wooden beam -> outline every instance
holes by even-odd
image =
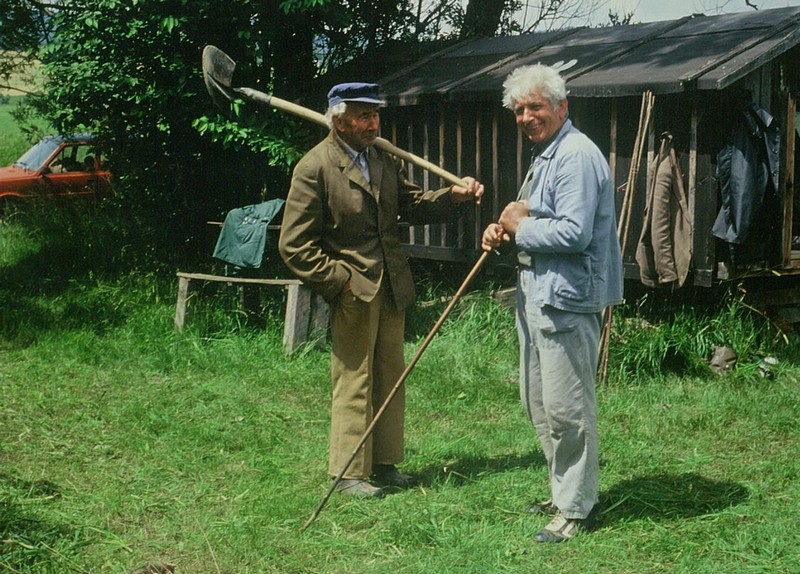
[[[499,211],[499,190],[500,186],[499,145],[499,118],[498,109],[495,108],[492,118],[492,179],[491,186],[493,193],[493,211]],[[476,205],[475,214],[475,226],[476,230],[474,247],[480,247],[482,237],[483,227],[481,217],[481,211],[480,207]]]
[[[438,127],[438,165],[443,168],[445,167],[445,111],[444,106],[440,105],[438,117],[439,118]],[[440,224],[439,227],[440,232],[439,243],[442,247],[447,245],[447,232],[448,226],[445,224]],[[441,179],[439,185],[443,187],[444,183]]]
[[[431,145],[428,122],[425,114],[422,115],[423,129],[423,145],[422,156],[426,161],[430,161],[430,151]],[[423,242],[426,246],[431,244],[431,228],[430,224],[422,224],[423,234]],[[431,188],[430,178],[426,171],[423,176],[423,189],[427,190]]]
[[[611,180],[616,188],[616,174],[618,135],[618,115],[617,98],[613,98],[611,104],[610,132],[609,136],[610,140],[609,163],[611,176]]]
[[[303,283],[297,279],[270,279],[235,277],[222,276],[210,274],[197,273],[177,272],[175,276],[185,280],[199,280],[213,282],[222,282],[232,284],[246,284],[269,285],[278,285],[282,286],[295,285],[299,285]]]
[[[456,174],[463,174],[463,165],[462,161],[463,153],[463,110],[462,106],[458,106],[456,130]],[[464,221],[460,217],[457,224],[458,246],[463,248],[464,225]]]
[[[690,225],[690,235],[689,244],[692,250],[692,255],[690,269],[697,269],[698,263],[696,256],[697,252],[695,243],[696,199],[697,186],[698,142],[698,128],[699,122],[698,99],[695,91],[692,100],[692,105],[690,121],[688,185],[688,197],[687,197]],[[695,274],[695,284],[697,284],[699,277]],[[705,207],[716,202],[706,202]],[[712,268],[716,263],[712,262]],[[710,229],[705,232],[710,233]]]
[[[780,137],[785,144],[782,148],[783,156],[780,160],[781,168],[781,186],[783,190],[782,202],[783,206],[782,223],[782,257],[783,267],[787,268],[793,266],[792,247],[795,183],[794,179],[795,169],[795,147],[797,143],[795,139],[796,99],[790,91],[786,90],[785,95],[784,108],[786,121],[782,122],[784,132]]]

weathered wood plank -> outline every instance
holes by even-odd
[[[287,297],[283,341],[285,353],[291,353],[311,339],[316,340],[323,340],[329,317],[328,306],[321,297],[312,295],[312,291],[297,279],[269,279],[230,277],[208,274],[179,272],[177,274],[179,281],[174,323],[176,331],[181,331],[185,325],[187,300],[189,295],[189,285],[191,280],[225,283],[231,285],[275,285],[287,288]]]
[[[179,277],[178,293],[176,307],[176,312],[174,320],[175,329],[178,331],[182,330],[185,322],[186,304],[188,293],[189,278],[183,277]]]
[[[191,280],[200,280],[214,282],[223,282],[233,284],[251,284],[274,285],[298,285],[302,283],[299,279],[268,279],[254,278],[232,277],[198,273],[177,272],[178,278],[185,278]]]

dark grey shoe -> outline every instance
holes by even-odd
[[[360,498],[382,498],[386,495],[383,489],[372,485],[368,481],[361,479],[342,479],[336,486],[335,491],[345,495]]]
[[[552,500],[548,500],[537,503],[534,503],[528,506],[527,513],[538,515],[555,516],[559,511],[558,507],[553,504]]]
[[[375,465],[373,468],[372,480],[378,484],[400,488],[408,488],[416,485],[417,481],[413,476],[400,472],[395,465]]]

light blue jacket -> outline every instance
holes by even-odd
[[[540,306],[549,305],[562,310],[585,313],[600,312],[607,306],[621,303],[623,293],[622,261],[616,223],[614,190],[607,161],[597,146],[567,120],[558,135],[535,160],[528,198],[529,216],[520,222],[515,238],[517,249],[530,253],[532,261],[532,271],[535,275],[533,301]]]

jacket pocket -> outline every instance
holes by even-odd
[[[557,295],[565,299],[576,301],[587,301],[591,298],[592,290],[592,268],[590,256],[585,254],[563,254],[559,256],[559,260],[554,288]]]

